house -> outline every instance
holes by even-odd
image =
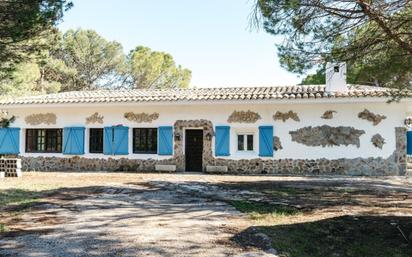
[[[399,102],[386,103],[391,97],[391,91],[384,88],[366,86],[346,85],[344,68],[329,67],[327,85],[299,86],[179,89],[70,92],[17,98],[0,101],[3,118],[17,117],[10,127],[0,129],[0,155],[18,155],[22,160],[23,170],[49,171],[70,170],[189,171],[267,174],[340,174],[363,175],[402,175],[406,173],[407,152],[406,148],[407,134],[404,121],[412,112],[411,98],[406,98]]]

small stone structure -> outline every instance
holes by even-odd
[[[337,111],[332,110],[328,110],[320,117],[323,119],[333,119],[334,115],[334,113],[337,113]]]
[[[176,165],[169,165],[171,164],[167,165],[163,164],[164,165],[160,164],[156,164],[158,165],[155,165],[155,170],[161,172],[175,172],[176,170]]]
[[[278,136],[274,136],[273,139],[273,148],[275,151],[279,151],[279,150],[283,149],[280,139]]]
[[[17,158],[0,158],[0,173],[6,177],[20,177],[22,176],[22,172],[21,170],[22,166],[21,159]]]
[[[98,114],[100,113],[96,112],[95,113],[88,117],[86,117],[86,124],[95,124],[93,123],[103,124],[103,122],[104,116]]]
[[[209,173],[214,173],[223,174],[228,172],[228,167],[226,166],[213,166],[210,165],[206,166],[206,172]]]
[[[354,145],[360,148],[360,141],[359,137],[365,133],[365,131],[356,129],[352,127],[346,127],[342,126],[338,127],[333,127],[326,125],[314,127],[311,126],[302,128],[295,131],[291,131],[289,132],[292,137],[292,141],[300,143],[309,146],[320,146],[324,147],[329,146],[338,146],[345,145],[343,146]]]
[[[273,115],[273,119],[274,121],[281,120],[284,122],[289,119],[291,119],[295,121],[299,122],[300,120],[297,113],[290,110],[290,111],[285,113],[278,111]]]
[[[132,121],[138,123],[150,123],[153,121],[158,119],[159,117],[159,113],[154,113],[150,114],[146,113],[138,113],[128,112],[124,114],[124,118],[125,118],[130,121]]]
[[[363,109],[365,110],[361,112],[358,114],[358,116],[360,119],[364,119],[373,123],[374,126],[378,125],[381,121],[387,118],[386,116],[378,114],[375,114],[371,112],[367,109]]]
[[[371,141],[375,147],[382,149],[384,144],[385,144],[385,139],[379,134],[375,134],[371,139]]]
[[[249,111],[234,111],[229,117],[227,121],[230,123],[236,123],[234,122],[241,123],[254,123],[258,120],[262,118],[261,117],[258,113],[247,110]]]
[[[37,125],[44,124],[49,125],[56,124],[57,116],[53,113],[40,113],[38,114],[32,114],[25,117],[25,122],[30,125]]]

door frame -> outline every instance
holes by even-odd
[[[202,127],[184,127],[183,130],[183,138],[182,143],[183,147],[184,160],[183,165],[184,163],[184,171],[187,172],[186,167],[186,141],[187,137],[186,132],[188,130],[199,130],[203,131],[202,136],[202,145],[203,143],[202,152],[202,171],[200,172],[203,172],[204,160],[204,128]]]

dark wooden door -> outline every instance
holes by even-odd
[[[197,171],[201,172],[202,170],[203,143],[203,130],[197,130],[194,129],[190,130],[186,130],[185,143],[185,151],[186,167],[186,171]]]

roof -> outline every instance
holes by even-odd
[[[183,102],[187,101],[191,102],[200,101],[228,101],[233,100],[237,101],[258,100],[274,100],[291,99],[295,100],[304,99],[356,98],[364,98],[369,97],[380,98],[386,98],[391,95],[390,90],[386,88],[367,86],[350,85],[347,92],[325,92],[325,85],[298,85],[294,86],[260,87],[237,87],[215,88],[166,89],[146,89],[122,90],[75,91],[44,95],[21,97],[8,99],[0,101],[0,105],[26,105],[49,104],[67,104],[90,103],[135,103],[158,102]]]

